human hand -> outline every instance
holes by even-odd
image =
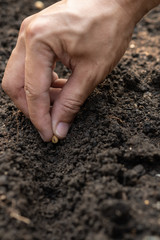
[[[28,116],[39,132],[44,141],[50,141],[54,133],[59,138],[64,138],[76,114],[88,96],[94,89],[114,67],[120,59],[128,46],[136,21],[116,0],[111,1],[107,0],[84,0],[80,1],[72,0],[63,0],[24,20],[21,26],[19,35],[16,46],[12,53],[7,65],[2,83],[2,87],[14,102],[17,107]],[[53,71],[57,60],[59,60],[66,66],[71,69],[72,73],[68,80],[60,79]],[[52,108],[49,107],[53,104]]]

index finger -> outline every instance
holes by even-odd
[[[56,59],[54,54],[52,50],[48,46],[41,42],[36,42],[36,44],[26,44],[26,51],[25,74],[25,88],[28,107],[29,115],[30,119],[39,132],[41,136],[44,141],[50,141],[53,135],[51,120],[50,109],[50,96],[49,91],[52,81],[52,77],[53,65]]]

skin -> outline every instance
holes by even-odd
[[[71,124],[76,114],[86,99],[95,88],[111,71],[122,57],[130,42],[133,30],[136,24],[147,12],[160,3],[160,0],[80,0],[63,0],[49,7],[38,13],[27,18],[22,22],[16,46],[11,55],[6,68],[2,82],[2,87],[14,102],[17,107],[30,119],[39,132],[44,141],[50,141],[54,134],[59,138],[65,138]],[[72,73],[69,79],[59,79],[57,74],[53,71],[58,60],[71,69]]]

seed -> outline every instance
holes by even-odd
[[[36,1],[34,5],[36,8],[40,10],[44,8],[44,3],[41,1]]]
[[[58,143],[58,138],[54,135],[53,134],[52,141],[54,144]]]

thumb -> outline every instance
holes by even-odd
[[[52,124],[53,132],[57,137],[61,139],[66,137],[67,134],[71,124],[76,114],[80,109],[80,108],[86,99],[96,86],[96,80],[94,76],[93,75],[93,70],[91,71],[85,67],[81,68],[79,67],[74,69],[74,71],[65,85],[62,90],[55,102],[52,111]]]

